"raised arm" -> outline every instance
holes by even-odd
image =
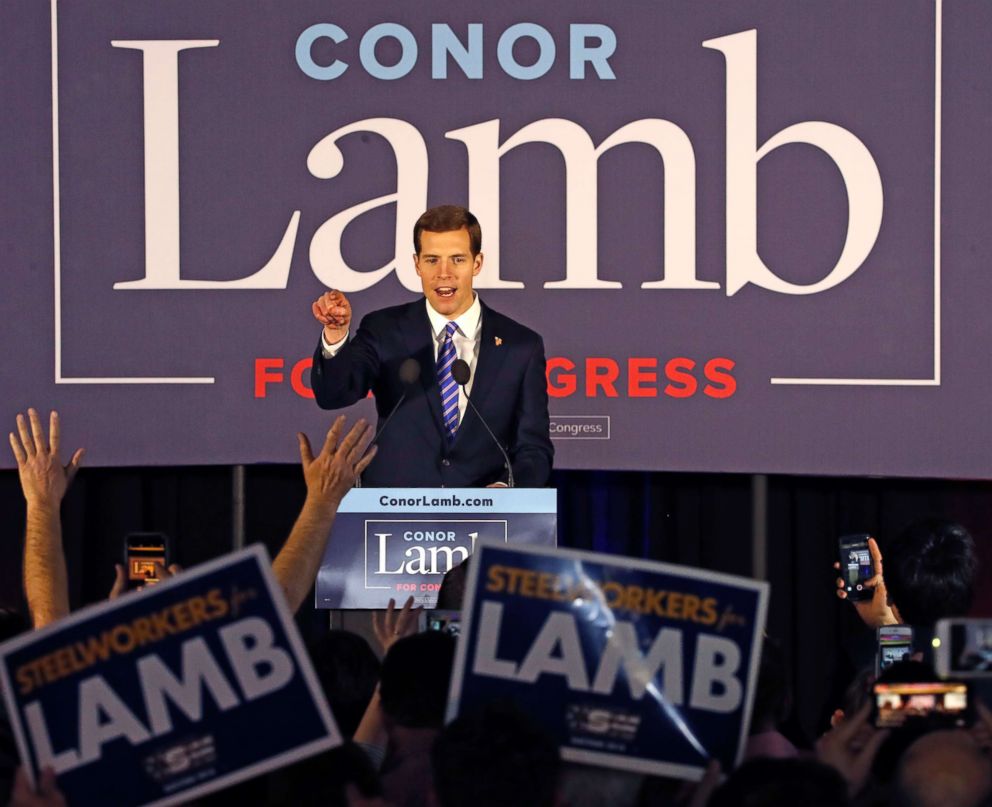
[[[320,453],[315,458],[306,435],[298,433],[302,465],[307,491],[306,500],[286,542],[273,562],[273,570],[286,595],[290,608],[294,612],[299,608],[316,577],[332,525],[341,500],[374,457],[376,448],[366,451],[374,432],[364,419],[357,422],[342,440],[340,438],[345,426],[345,416],[337,418],[328,433]]]
[[[28,410],[28,419],[19,413],[16,419],[17,433],[11,432],[8,438],[16,460],[22,490],[27,504],[23,572],[25,591],[34,626],[40,628],[69,614],[67,575],[62,540],[60,506],[67,489],[78,470],[85,449],[77,449],[68,464],[63,467],[60,457],[60,428],[58,412],[52,411],[50,415],[49,435],[47,439],[38,413],[33,408]]]

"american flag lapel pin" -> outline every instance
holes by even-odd
[[[501,346],[503,342],[502,338],[501,338],[497,336],[494,339],[496,347],[497,346]]]

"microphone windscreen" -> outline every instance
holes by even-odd
[[[451,374],[456,383],[463,386],[470,382],[471,375],[471,371],[468,364],[463,359],[455,359],[451,366]]]
[[[403,384],[410,385],[416,382],[420,375],[421,370],[420,363],[415,359],[411,357],[403,361],[399,369],[399,377]]]

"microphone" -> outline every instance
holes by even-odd
[[[411,385],[417,381],[420,375],[421,369],[420,363],[416,359],[409,357],[402,362],[399,368],[398,375],[400,380],[404,386],[403,392],[385,420],[377,431],[369,446],[375,445],[406,397]]]
[[[507,452],[498,440],[466,391],[465,390],[466,399],[469,405],[475,413],[503,456],[508,474],[508,487],[514,488],[514,480],[512,468]],[[456,383],[464,389],[471,379],[471,371],[469,365],[463,359],[455,359],[451,366],[451,374]]]
[[[412,384],[418,380],[421,370],[420,362],[410,356],[402,362],[399,368],[398,375],[404,386],[404,390],[388,415],[376,432],[368,447],[369,449],[375,445],[404,401]],[[361,487],[361,478],[356,481],[356,487]]]

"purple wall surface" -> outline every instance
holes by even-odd
[[[985,2],[926,0],[627,2],[418,4],[111,0],[103,2],[8,0],[1,7],[0,327],[3,334],[1,423],[29,405],[63,411],[65,445],[85,444],[96,466],[293,461],[298,429],[318,434],[330,420],[307,396],[307,362],[319,333],[309,305],[328,286],[348,291],[357,315],[418,296],[409,229],[424,207],[445,202],[468,204],[482,221],[486,261],[476,286],[488,303],[542,332],[547,346],[556,465],[570,468],[988,477],[992,452],[989,188],[992,71],[984,36],[992,27],[992,8]]]

